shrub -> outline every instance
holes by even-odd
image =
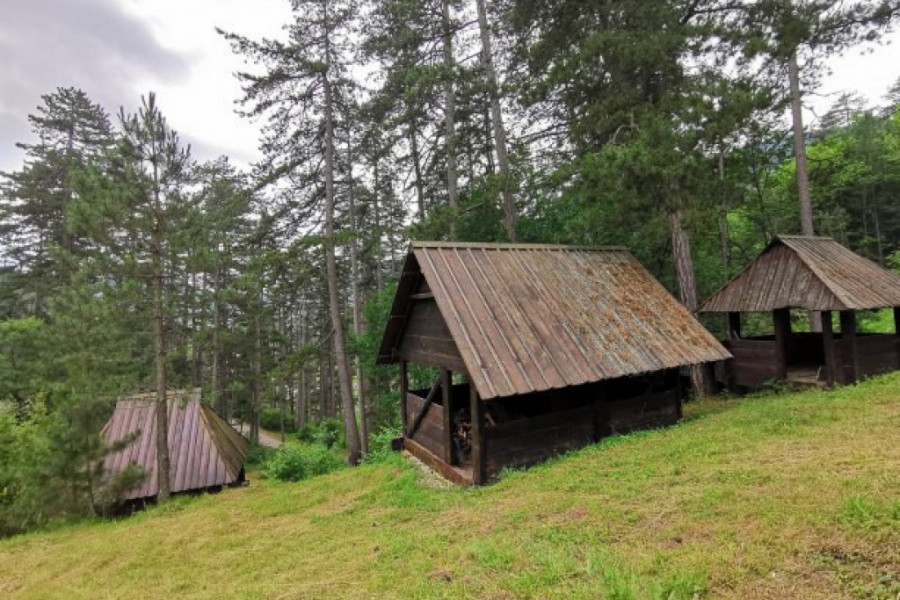
[[[272,453],[265,462],[263,472],[265,476],[285,481],[298,481],[333,471],[344,466],[344,460],[340,455],[319,444],[287,445]]]
[[[375,463],[384,461],[394,454],[391,446],[392,440],[401,436],[402,432],[400,426],[394,427],[385,427],[381,429],[370,439],[369,446],[369,451],[365,458],[365,463]]]
[[[332,419],[325,419],[319,423],[315,424],[310,423],[305,425],[297,432],[297,436],[300,441],[321,445],[327,448],[331,448],[335,446],[344,447],[345,443],[343,437],[343,423],[338,419],[330,418]]]
[[[250,466],[264,465],[266,462],[275,451],[271,448],[258,444],[254,444],[249,447],[246,459],[246,464]]]
[[[262,408],[259,420],[261,428],[275,432],[281,432],[281,427],[282,411],[276,408]],[[294,433],[297,431],[295,422],[290,414],[284,414],[284,429],[286,433]]]

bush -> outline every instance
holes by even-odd
[[[281,432],[281,427],[282,411],[276,408],[262,408],[259,420],[261,428],[274,432]],[[291,414],[284,414],[284,431],[291,434],[297,431],[295,422]]]
[[[369,451],[365,458],[365,463],[375,463],[384,461],[395,453],[391,447],[392,440],[401,436],[403,431],[398,427],[385,427],[380,430],[370,439],[369,446]]]
[[[306,424],[297,432],[297,436],[300,441],[315,444],[319,444],[327,448],[331,448],[335,446],[344,447],[345,443],[343,437],[343,423],[338,419],[325,419],[317,424]]]
[[[265,476],[281,480],[294,482],[330,472],[343,467],[345,463],[342,457],[322,445],[313,444],[283,446],[271,454],[264,464],[263,472]]]
[[[256,466],[265,464],[266,462],[275,451],[271,448],[258,444],[254,444],[249,447],[246,459],[246,465],[251,466]]]

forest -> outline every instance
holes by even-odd
[[[900,80],[884,98],[869,101],[848,90],[811,124],[803,124],[802,101],[819,88],[828,57],[880,40],[900,15],[898,1],[564,0],[291,0],[293,18],[278,39],[250,39],[238,31],[220,31],[223,50],[246,58],[239,112],[260,125],[261,162],[243,171],[226,157],[199,162],[166,119],[164,103],[150,90],[136,112],[110,112],[75,86],[48,90],[28,118],[33,134],[20,142],[26,160],[0,179],[0,536],[104,511],[101,491],[123,485],[102,473],[102,458],[111,451],[99,433],[118,397],[138,391],[202,388],[204,399],[224,418],[248,423],[250,441],[258,441],[260,427],[282,435],[337,438],[351,466],[378,454],[399,426],[397,371],[374,363],[409,240],[624,245],[690,310],[735,274],[779,232],[827,235],[886,267],[900,268]],[[883,326],[875,313],[863,320],[863,329]],[[711,318],[703,324],[719,335],[725,325]],[[411,376],[423,383],[432,375],[414,371]]]

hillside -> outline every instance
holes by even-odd
[[[463,598],[508,599],[896,598],[900,584],[900,373],[850,388],[736,400],[711,400],[687,406],[685,422],[674,429],[615,438],[534,469],[505,475],[499,483],[482,489],[442,489],[429,486],[415,467],[398,458],[385,465],[368,466],[294,485],[255,480],[249,487],[195,499],[180,499],[162,508],[116,522],[92,522],[0,541],[0,597],[9,599],[180,598]]]

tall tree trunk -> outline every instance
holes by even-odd
[[[337,364],[349,465],[359,464],[361,456],[360,440],[356,420],[349,361],[347,356],[345,338],[340,305],[340,294],[335,251],[334,228],[335,197],[334,182],[335,160],[334,107],[330,80],[327,71],[323,77],[323,88],[325,100],[325,115],[326,124],[325,139],[326,145],[325,168],[325,245],[327,280],[329,295],[329,304],[333,333],[333,343],[335,358]],[[329,34],[326,24],[325,39],[325,51],[326,65],[330,60]]]
[[[254,443],[259,443],[259,413],[261,390],[261,359],[262,349],[261,338],[260,313],[262,309],[262,300],[260,291],[260,297],[258,300],[253,320],[254,324],[254,335],[253,356],[251,366],[251,395],[250,418],[250,441]]]
[[[698,301],[694,269],[689,236],[683,222],[683,212],[680,208],[669,214],[669,225],[675,266],[681,300],[687,309],[693,313],[698,307]],[[695,391],[698,396],[706,395],[712,386],[702,366],[698,365],[691,368],[692,383]]]
[[[220,308],[221,268],[219,264],[220,258],[217,253],[216,264],[214,268],[212,320],[211,347],[211,365],[210,369],[211,393],[210,398],[211,404],[224,419],[228,419],[224,396],[221,392],[220,377],[220,331],[221,321]],[[217,246],[216,253],[220,251]]]
[[[720,239],[720,244],[722,259],[723,270],[722,275],[722,284],[726,283],[729,279],[730,257],[730,234],[728,218],[730,208],[729,197],[724,184],[725,176],[724,155],[720,152],[718,158],[718,169],[719,181],[722,188]]]
[[[800,90],[798,58],[796,51],[790,55],[788,69],[790,92],[796,177],[799,202],[800,206],[801,231],[804,236],[814,236],[814,226],[809,181],[802,112],[802,102]]]
[[[448,200],[450,208],[454,211],[453,221],[451,221],[451,235],[455,230],[456,212],[458,208],[458,188],[457,171],[455,109],[455,93],[453,81],[455,63],[453,53],[453,32],[451,26],[449,0],[441,0],[442,14],[441,23],[442,27],[443,45],[445,111],[445,136]]]
[[[381,230],[381,215],[379,199],[380,179],[379,174],[379,163],[377,155],[374,162],[373,177],[373,196],[372,207],[374,223],[374,228],[377,236],[375,248],[377,253],[381,248],[382,233]],[[374,261],[374,266],[377,291],[383,290],[384,284],[383,272],[380,255],[376,254]],[[424,217],[424,203],[420,200],[420,219]]]
[[[358,241],[359,229],[356,216],[353,170],[353,162],[352,151],[348,155],[349,171],[348,177],[349,183],[349,191],[348,196],[351,228],[353,234],[350,251],[351,265],[351,299],[353,310],[353,322],[354,332],[357,336],[361,336],[363,332],[362,305],[359,288],[360,275]],[[359,357],[355,357],[355,361],[360,411],[360,436],[361,452],[364,456],[368,451],[368,439],[366,391],[365,380],[362,363]]]
[[[418,211],[418,218],[420,222],[424,221],[426,212],[424,194],[424,188],[420,154],[418,146],[417,130],[413,123],[411,123],[409,132],[411,156],[413,162],[414,176],[414,182],[416,190],[417,205]],[[378,161],[376,156],[375,162],[376,184],[376,191],[377,189]]]
[[[156,407],[157,429],[156,434],[158,493],[157,500],[162,503],[170,497],[170,460],[168,442],[168,414],[166,368],[166,343],[163,298],[163,278],[162,267],[163,253],[158,199],[156,213],[152,234],[151,235],[153,270],[152,282],[153,300],[153,332],[155,351]]]
[[[800,211],[801,231],[804,236],[811,236],[815,235],[810,189],[802,112],[802,99],[800,90],[799,67],[796,49],[790,56],[788,67],[792,120],[796,178]],[[821,314],[815,311],[808,311],[811,332],[821,332]]]
[[[516,222],[517,216],[515,204],[511,188],[512,184],[509,169],[508,151],[505,128],[503,123],[499,92],[493,60],[491,37],[487,19],[486,0],[476,0],[480,33],[482,45],[482,63],[490,94],[491,122],[494,146],[497,157],[497,163],[501,179],[501,191],[504,214],[504,223],[508,241],[515,242],[517,238]]]

